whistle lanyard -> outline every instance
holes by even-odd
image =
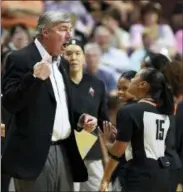
[[[147,100],[148,99],[142,99],[137,102],[142,103],[142,102],[150,104],[153,106],[157,107],[158,106],[155,102]]]
[[[145,99],[142,99],[138,101],[139,103],[143,102],[148,103],[156,107],[159,105],[151,101],[149,101]],[[177,106],[175,103],[174,108],[174,116],[176,114]]]

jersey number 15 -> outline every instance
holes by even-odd
[[[164,131],[163,124],[166,122],[163,120],[156,120],[156,126],[157,124],[156,131],[156,140],[163,140],[164,138]]]

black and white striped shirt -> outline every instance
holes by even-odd
[[[160,114],[158,108],[148,103],[143,102],[139,103],[136,103],[128,105],[120,109],[117,115],[117,127],[118,131],[117,140],[125,142],[129,142],[128,143],[125,153],[125,157],[127,161],[132,160],[148,159],[152,159],[156,160],[160,157],[165,156],[165,142],[169,129],[170,131],[171,123],[169,116]]]

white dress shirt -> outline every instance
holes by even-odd
[[[50,57],[50,61],[46,60],[50,63],[50,68],[51,72],[50,77],[49,76],[51,82],[56,101],[57,104],[55,116],[53,128],[52,139],[52,141],[56,141],[61,140],[68,138],[71,132],[71,126],[69,120],[68,108],[67,103],[66,92],[64,83],[62,75],[59,70],[58,67],[58,66],[60,63],[61,58],[62,57],[58,56],[57,60],[52,62],[51,58],[52,58],[38,40],[39,39],[35,39],[35,41],[34,41],[37,48],[40,53],[40,54],[43,59],[46,55]]]

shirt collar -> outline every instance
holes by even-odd
[[[17,49],[13,43],[11,42],[7,45],[13,50],[17,50]]]
[[[52,57],[46,50],[37,38],[35,38],[34,42],[43,60],[44,57],[48,57],[49,58],[48,61],[49,62],[51,63],[55,61],[57,62],[58,66],[60,65],[61,57],[62,56],[57,56],[57,59],[54,59],[54,61],[52,61]]]

